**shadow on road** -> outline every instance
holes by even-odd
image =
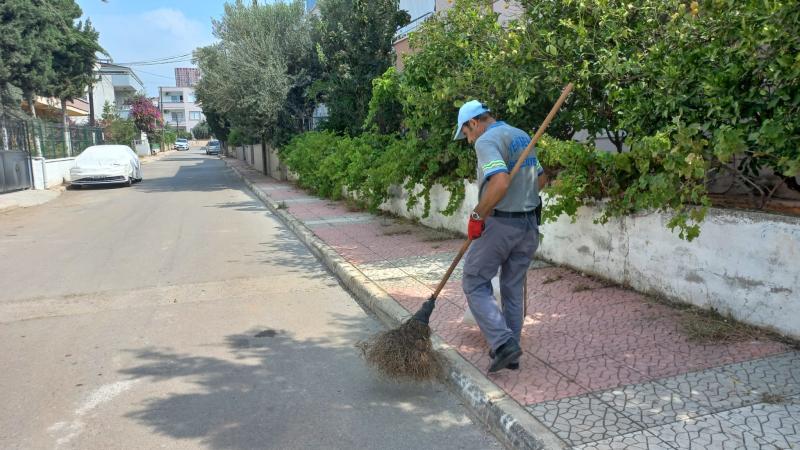
[[[133,186],[135,190],[145,192],[166,192],[185,191],[208,192],[229,189],[240,189],[243,184],[233,174],[232,170],[226,166],[220,160],[211,158],[201,158],[184,157],[172,159],[162,159],[157,162],[173,161],[178,162],[196,161],[194,163],[180,166],[173,176],[150,178],[146,169],[143,182]]]
[[[227,336],[219,347],[223,347],[226,357],[202,356],[151,348],[132,351],[141,365],[121,371],[124,375],[153,382],[171,382],[191,385],[189,389],[148,399],[138,411],[131,412],[128,416],[158,433],[177,439],[200,439],[203,444],[215,449],[374,448],[424,448],[462,448],[463,439],[447,439],[475,427],[457,408],[457,404],[449,397],[442,401],[444,386],[434,384],[420,385],[396,384],[379,379],[366,368],[353,343],[378,330],[376,323],[367,317],[357,318],[336,315],[331,321],[337,330],[333,339],[297,339],[289,331],[254,328],[240,334]],[[217,346],[205,346],[211,352],[219,354]],[[479,448],[491,446],[485,440]]]

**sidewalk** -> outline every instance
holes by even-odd
[[[461,323],[466,303],[460,284],[460,270],[456,270],[439,298],[430,324],[437,335],[469,364],[459,365],[457,357],[451,358],[451,379],[467,379],[487,391],[480,395],[461,386],[462,393],[480,418],[509,444],[521,447],[628,448],[800,448],[800,352],[785,345],[765,338],[731,343],[696,343],[684,334],[681,322],[685,313],[623,288],[607,285],[564,268],[537,261],[528,274],[527,314],[523,331],[521,370],[487,375],[488,348],[476,326]],[[376,285],[411,314],[433,291],[463,240],[441,232],[394,219],[349,210],[344,203],[317,198],[290,184],[268,178],[236,159],[224,158],[271,208],[296,230],[305,233],[303,226],[325,244],[318,248],[337,253],[330,258],[341,258],[363,275],[362,284]],[[506,408],[490,391],[492,383],[517,404]],[[498,406],[504,409],[498,414],[481,410]],[[476,394],[487,400],[474,401]]]
[[[0,194],[0,213],[19,208],[23,208],[41,205],[55,199],[60,196],[64,189],[63,185],[49,189],[40,190],[30,189]]]

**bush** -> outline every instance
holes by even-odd
[[[245,139],[243,134],[240,128],[232,128],[228,136],[228,143],[234,146],[239,146],[244,144]]]
[[[280,155],[283,162],[299,176],[298,184],[323,197],[334,199],[341,199],[345,190],[359,197],[370,209],[374,210],[387,199],[390,186],[402,182],[402,171],[397,169],[396,150],[401,143],[395,136],[365,133],[357,137],[340,136],[328,131],[308,132],[298,136],[280,150]]]
[[[104,139],[106,143],[132,146],[134,140],[138,139],[140,134],[132,120],[128,119],[127,120],[117,118],[107,122],[103,121],[102,123],[104,134]]]

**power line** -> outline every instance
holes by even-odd
[[[173,79],[173,77],[167,76],[162,75],[146,71],[139,69],[137,69],[137,72],[141,72],[145,74],[147,74],[153,76],[169,79]]]
[[[163,62],[176,59],[185,58],[192,55],[192,53],[187,53],[185,54],[177,55],[168,57],[149,59],[150,60],[145,60],[129,62],[115,63],[113,64],[124,65],[135,65],[156,63]]]
[[[137,66],[135,67],[144,66],[152,66],[170,64],[189,62],[192,62],[192,59],[183,59],[181,60],[174,60],[162,62],[154,63],[147,63],[133,64],[129,63],[123,64],[118,64],[116,65],[129,66]]]

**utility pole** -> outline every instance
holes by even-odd
[[[88,89],[89,111],[90,112],[89,119],[89,126],[94,128],[95,124],[95,113],[93,91],[93,83],[90,83]]]

